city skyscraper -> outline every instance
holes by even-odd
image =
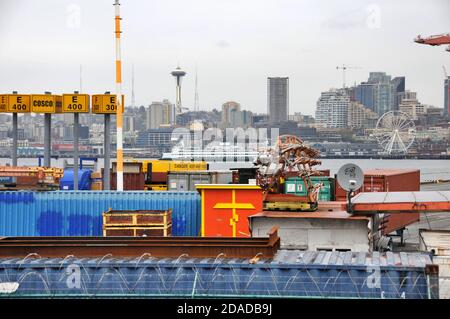
[[[221,123],[223,128],[225,128],[229,126],[231,121],[230,122],[231,116],[231,112],[234,111],[240,111],[241,109],[241,107],[239,103],[232,101],[227,101],[229,102],[225,102],[222,106],[222,112],[221,119],[222,119]]]
[[[397,110],[399,109],[399,105],[401,101],[401,97],[402,95],[405,91],[405,78],[406,77],[402,76],[401,77],[397,77],[393,78],[391,82],[393,86],[392,89],[394,90],[392,91],[393,97],[393,110]]]
[[[373,111],[374,111],[374,85],[371,83],[364,82],[359,85],[353,88],[353,95],[354,99],[362,104],[367,108]]]
[[[175,123],[175,114],[173,105],[167,100],[163,100],[163,102],[154,102],[150,105],[146,111],[146,126],[147,130],[150,129],[157,129],[161,126],[166,126]]]
[[[391,83],[391,76],[386,74],[385,72],[370,72],[368,82],[373,84],[374,102],[374,110],[379,116],[393,109],[394,101],[392,94],[393,88],[392,90],[393,85]]]
[[[405,77],[396,77],[392,79],[390,75],[388,75],[384,72],[370,72],[368,81],[351,88],[351,97],[362,104],[366,107],[380,115],[392,110],[398,110],[402,95],[405,91]]]
[[[269,123],[277,123],[288,120],[289,110],[289,77],[268,77],[267,82],[267,95],[268,111]]]
[[[321,93],[321,96],[318,101],[315,114],[316,118],[316,123],[324,127],[329,128],[346,128],[348,125],[348,113],[350,98],[344,89],[333,89]]]

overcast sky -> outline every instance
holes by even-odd
[[[347,84],[366,80],[370,71],[384,71],[393,76],[406,76],[406,88],[417,92],[420,102],[443,107],[443,64],[450,71],[450,52],[446,52],[444,46],[434,47],[416,44],[412,40],[419,34],[424,36],[450,32],[450,0],[385,0],[381,1],[289,0],[156,0],[149,1],[121,0],[123,83],[128,105],[131,101],[131,64],[135,65],[135,93],[137,105],[144,105],[167,98],[175,102],[175,83],[169,74],[179,64],[187,73],[183,83],[183,105],[191,108],[194,103],[195,68],[198,70],[198,90],[201,109],[210,110],[231,99],[241,103],[242,107],[257,112],[266,112],[266,77],[271,76],[290,76],[290,112],[313,114],[321,91],[342,86],[342,74],[335,66],[344,64],[361,68],[347,71]],[[64,93],[79,89],[79,69],[82,64],[83,92],[93,94],[115,90],[115,68],[114,13],[113,0],[38,0],[0,0],[0,92],[18,91],[24,93],[37,93],[45,91]]]

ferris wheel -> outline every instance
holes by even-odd
[[[382,115],[377,122],[374,134],[380,146],[389,154],[406,154],[409,148],[413,143],[415,139],[416,128],[413,119],[406,113],[398,111],[389,111]]]

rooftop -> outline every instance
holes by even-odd
[[[283,265],[352,266],[380,266],[400,268],[403,267],[414,267],[423,268],[427,265],[432,263],[430,255],[426,253],[398,253],[388,252],[384,253],[374,252],[338,252],[287,250],[279,250],[275,256],[271,259],[260,259],[255,262],[250,259],[238,258],[192,258],[188,257],[168,258],[157,258],[149,256],[142,256],[134,258],[115,258],[110,256],[106,256],[102,258],[79,258],[75,257],[57,258],[0,258],[0,268],[6,268],[19,266],[28,267],[33,266],[60,267],[64,264],[83,264],[84,267],[95,267],[124,266],[128,265],[136,267],[147,267],[156,264],[160,266],[169,265],[193,265],[210,267],[211,264],[224,266],[229,265],[237,266],[254,265],[271,266]]]

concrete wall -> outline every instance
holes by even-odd
[[[438,265],[439,267],[439,298],[442,299],[450,299],[450,256],[434,256],[433,259],[433,263]]]
[[[274,218],[258,217],[251,219],[252,236],[257,237],[265,237],[270,229],[274,226],[279,226],[279,235],[281,239],[281,248],[288,249],[299,249],[316,251],[322,249],[330,249],[335,250],[344,249],[348,249],[352,251],[365,252],[371,250],[368,237],[369,231],[367,220],[343,220],[292,218]]]

